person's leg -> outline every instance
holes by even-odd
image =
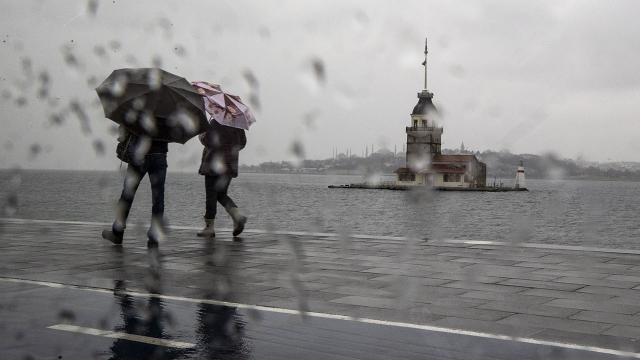
[[[217,201],[226,209],[234,207],[238,208],[234,202],[228,195],[228,190],[231,181],[231,177],[227,176],[219,176],[215,183],[215,187],[217,195]]]
[[[217,185],[218,191],[218,200],[232,218],[234,226],[233,232],[233,236],[237,236],[243,231],[245,224],[247,220],[247,217],[242,215],[234,201],[228,196],[228,189],[230,185],[232,178],[228,176],[224,176],[219,179]]]
[[[103,230],[102,237],[116,244],[122,243],[123,234],[126,227],[126,224],[129,214],[136,192],[141,180],[145,173],[144,169],[141,167],[129,164],[127,168],[122,192],[116,208],[116,215],[111,230]]]
[[[214,222],[217,210],[217,195],[215,187],[216,177],[207,175],[205,175],[205,197],[206,195],[205,203],[205,216],[204,214],[205,227],[201,231],[197,233],[197,236],[202,237],[215,237]]]
[[[165,229],[164,224],[164,198],[167,169],[167,165],[166,154],[149,154],[145,160],[150,182],[152,195],[152,211],[151,226],[148,233],[149,241],[158,243],[157,242],[164,234]]]
[[[206,209],[204,217],[207,219],[214,219],[216,215],[217,211],[217,196],[218,196],[216,188],[217,176],[212,176],[206,175],[205,178],[206,203]]]

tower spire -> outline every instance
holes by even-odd
[[[427,90],[427,60],[428,48],[427,43],[427,39],[425,36],[425,40],[424,57],[425,55],[424,61],[422,64],[424,67],[424,90]]]

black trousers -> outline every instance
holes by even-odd
[[[232,177],[225,175],[219,175],[213,176],[205,175],[206,206],[205,219],[214,219],[217,212],[217,205],[218,201],[226,210],[233,207],[238,207],[228,195],[227,193]]]
[[[159,153],[146,155],[143,163],[139,165],[129,164],[128,166],[123,188],[117,207],[116,220],[114,224],[114,230],[119,231],[124,230],[136,192],[143,177],[148,173],[150,182],[152,194],[152,222],[158,222],[162,223],[164,211],[164,196],[167,167],[167,158],[166,153]]]

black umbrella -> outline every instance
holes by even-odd
[[[106,117],[124,126],[133,133],[140,136],[147,136],[154,140],[183,143],[206,130],[209,125],[205,114],[203,98],[186,79],[157,68],[140,68],[138,69],[122,69],[116,70],[96,88]]]

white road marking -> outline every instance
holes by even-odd
[[[460,244],[476,246],[484,245],[493,246],[503,246],[558,250],[579,251],[626,254],[640,255],[640,250],[626,249],[605,248],[584,246],[564,245],[532,243],[513,243],[501,241],[476,240],[470,239],[464,240],[462,239],[443,239],[439,240],[427,240],[431,244]],[[333,233],[310,232],[296,231],[276,231],[253,229],[245,229],[243,233],[285,235],[313,237],[338,238],[337,239],[347,236],[358,239],[368,239],[386,241],[396,241],[400,242],[413,241],[426,241],[419,238],[353,234],[344,235]],[[112,223],[77,221],[53,220],[27,219],[14,218],[0,218],[0,222],[20,224],[60,224],[94,226],[110,226]],[[169,229],[182,230],[201,230],[201,227],[179,226],[170,226]],[[231,228],[223,228],[215,230],[223,232],[232,232]]]
[[[89,335],[98,336],[109,338],[123,339],[131,341],[166,347],[171,347],[181,349],[187,349],[195,347],[195,344],[164,339],[157,338],[119,332],[110,331],[65,324],[58,324],[47,327],[49,329],[71,332]]]
[[[437,332],[450,334],[470,336],[480,338],[510,341],[529,344],[557,347],[567,349],[584,351],[637,359],[640,359],[640,353],[590,346],[529,338],[487,333],[467,330],[428,325],[356,317],[345,315],[314,312],[302,312],[298,310],[230,302],[207,299],[201,299],[177,296],[154,294],[132,291],[123,291],[122,293],[136,297],[154,297],[167,300],[218,305],[260,311],[293,315],[302,315],[317,318],[350,321],[362,323]],[[106,289],[39,281],[4,277],[0,277],[0,281],[15,283],[21,283],[44,286],[55,288],[65,288],[110,294],[114,291]]]

